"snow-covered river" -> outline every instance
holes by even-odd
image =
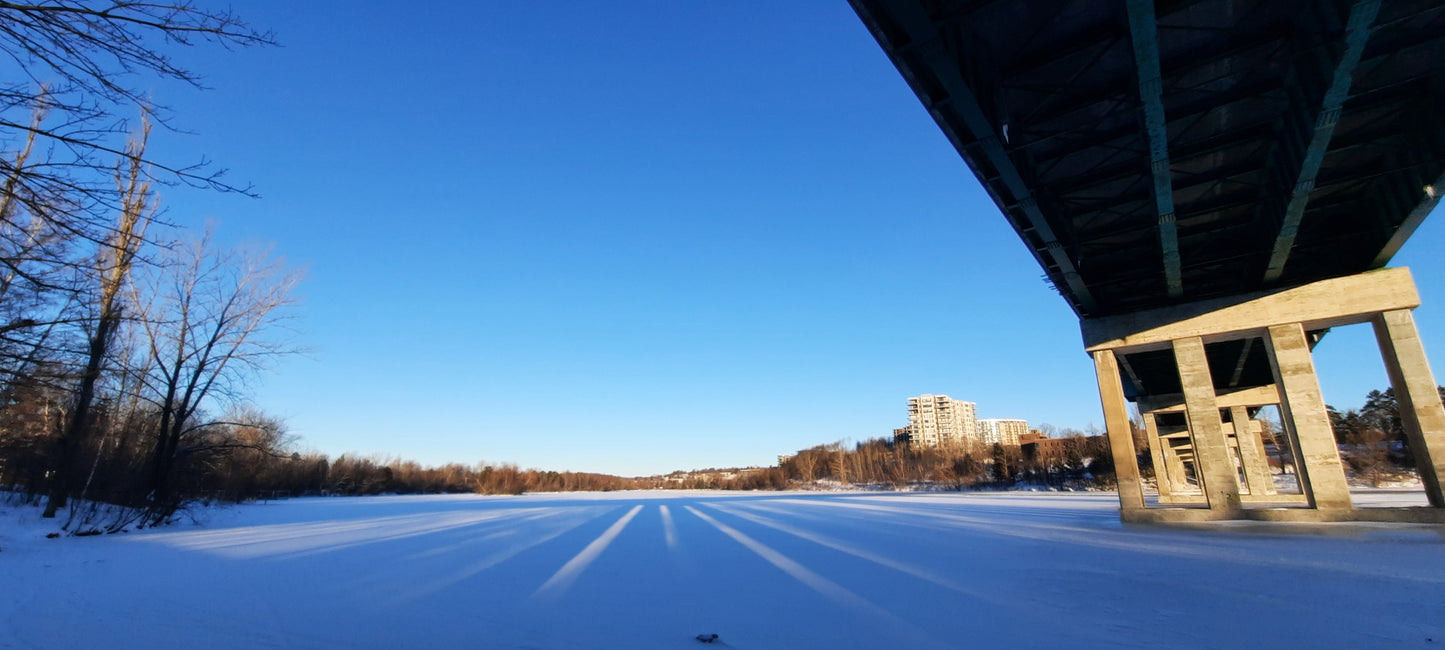
[[[1208,531],[1122,526],[1113,494],[948,494],[634,492],[503,497],[451,496],[298,499],[200,512],[201,523],[119,535],[46,540],[34,509],[0,507],[0,648],[392,648],[415,647],[538,648],[701,648],[697,634],[718,634],[716,645],[730,648],[1132,647],[1445,647],[1445,527],[1366,525],[1292,527],[1247,525]]]

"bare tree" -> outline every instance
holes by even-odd
[[[144,169],[143,155],[149,132],[149,122],[143,122],[141,133],[127,146],[127,156],[117,168],[115,178],[121,199],[121,211],[110,238],[97,252],[93,267],[93,293],[92,314],[84,321],[87,337],[85,364],[75,392],[75,399],[69,414],[70,421],[58,439],[54,473],[44,517],[54,517],[58,508],[63,506],[71,486],[71,465],[74,446],[85,437],[91,425],[91,407],[95,397],[95,391],[116,334],[121,325],[124,311],[123,298],[148,227],[155,213],[155,203]]]
[[[831,473],[835,479],[840,483],[848,484],[850,476],[849,471],[850,465],[847,451],[839,444],[839,448],[832,452],[829,460]]]
[[[44,378],[34,375],[53,356],[62,334],[56,330],[69,307],[70,287],[65,274],[70,262],[70,236],[53,222],[27,211],[23,196],[28,190],[22,182],[22,170],[44,163],[45,152],[36,152],[36,136],[32,131],[7,162],[4,181],[0,188],[0,387],[7,393],[16,382],[29,384]],[[37,106],[32,111],[32,124],[37,124],[44,118],[44,109]]]
[[[144,90],[159,80],[174,80],[199,88],[202,78],[174,59],[182,48],[204,42],[230,47],[272,44],[271,34],[254,30],[228,11],[202,9],[185,0],[173,2],[50,0],[12,2],[0,0],[0,56],[8,60],[9,77],[0,80],[0,251],[0,338],[0,383],[33,368],[42,353],[66,354],[55,327],[77,324],[64,318],[71,287],[55,279],[56,272],[83,272],[89,263],[87,251],[112,239],[112,215],[125,209],[124,189],[112,182],[112,160],[132,157],[126,140],[132,129],[125,115],[147,114],[164,127],[170,124],[165,107],[156,107]],[[249,193],[249,188],[233,186],[222,179],[223,171],[201,161],[180,166],[145,157],[141,171],[150,180]]]
[[[170,265],[148,277],[149,283],[135,296],[146,312],[141,320],[147,339],[143,393],[159,413],[150,468],[151,503],[160,521],[174,508],[171,479],[176,460],[196,451],[185,446],[188,435],[206,425],[199,416],[205,404],[235,401],[247,376],[276,357],[296,351],[281,328],[295,299],[293,293],[301,274],[265,251],[216,250],[208,236],[176,248]]]
[[[79,192],[86,200],[75,207],[107,203],[115,194],[102,182],[109,160],[120,154],[128,128],[118,116],[152,106],[141,79],[169,79],[200,88],[202,77],[174,60],[178,49],[205,42],[231,47],[274,44],[273,35],[254,29],[228,10],[203,9],[188,1],[158,2],[123,0],[84,2],[73,0],[39,0],[28,3],[0,1],[0,50],[12,63],[19,77],[0,82],[0,140],[36,134],[46,148],[54,148],[66,155],[46,166],[22,170],[20,184],[52,190],[38,193],[43,202],[32,206],[37,213],[53,210],[44,197]],[[203,166],[169,166],[149,159],[150,166],[172,180],[221,189],[236,189],[220,181],[218,172],[206,173]],[[54,118],[41,124],[18,121],[13,114],[40,105]],[[162,107],[156,119],[167,124],[166,112]]]
[[[798,471],[800,480],[805,483],[810,484],[814,482],[816,478],[816,472],[818,468],[820,460],[820,454],[823,453],[818,447],[801,450],[794,456],[794,464]]]

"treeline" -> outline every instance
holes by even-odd
[[[647,483],[649,487],[668,489],[701,490],[783,490],[791,487],[786,471],[779,467],[770,467],[764,468],[751,467],[745,468],[710,469],[687,471],[679,471],[665,476],[639,480]]]
[[[1383,391],[1371,390],[1361,408],[1341,411],[1330,405],[1327,409],[1342,459],[1351,473],[1377,487],[1388,481],[1415,478],[1416,474],[1416,459],[1412,451],[1400,416],[1398,403],[1392,387]],[[1445,387],[1436,387],[1440,395],[1445,399]]]
[[[601,491],[662,487],[661,481],[588,473],[522,469],[510,463],[448,464],[432,467],[394,457],[343,455],[333,458],[321,453],[293,451],[297,440],[286,433],[284,423],[252,408],[237,408],[184,434],[167,469],[164,495],[157,494],[153,472],[157,443],[155,414],[145,408],[129,412],[113,410],[110,398],[95,410],[97,419],[70,458],[77,481],[66,516],[66,528],[73,531],[111,531],[166,522],[185,502],[242,501],[309,496],[344,496],[453,493],[520,494],[527,492]],[[55,481],[57,430],[66,419],[65,394],[54,394],[45,399],[25,394],[0,411],[0,487],[21,501],[45,506]]]
[[[439,466],[425,466],[417,462],[393,457],[342,455],[333,460],[320,453],[266,454],[252,449],[231,455],[232,465],[210,472],[196,488],[200,498],[234,501],[301,496],[355,496],[389,494],[441,494],[445,493],[518,494],[529,492],[607,491],[645,487],[637,480],[602,474],[522,469],[513,464],[480,463],[473,465],[451,463]]]
[[[840,442],[804,449],[785,459],[773,470],[739,477],[731,487],[735,489],[782,489],[828,483],[892,488],[927,487],[954,489],[1006,489],[1029,485],[1063,488],[1112,487],[1115,483],[1113,464],[1106,437],[1087,436],[1069,429],[1063,436],[1027,455],[1019,446],[977,443],[952,447],[929,447],[896,443],[882,438],[872,439],[849,446]]]

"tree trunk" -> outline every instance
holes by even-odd
[[[86,369],[77,392],[77,398],[66,430],[57,442],[55,467],[46,508],[42,514],[42,518],[53,518],[59,508],[64,506],[69,493],[71,468],[73,462],[74,450],[89,428],[90,410],[94,397],[94,390],[101,373],[101,366],[109,344],[110,336],[119,320],[117,313],[101,319],[95,334],[91,339]]]
[[[116,228],[97,256],[95,269],[99,287],[96,312],[96,327],[89,338],[86,365],[77,390],[69,424],[57,443],[55,467],[48,503],[41,517],[53,519],[59,507],[64,505],[71,486],[71,471],[76,449],[90,429],[90,412],[107,353],[121,322],[122,308],[120,298],[150,219],[151,203],[149,182],[145,180],[142,160],[150,128],[148,120],[143,120],[140,133],[127,144],[128,172],[123,178],[118,171],[117,178],[122,204]]]

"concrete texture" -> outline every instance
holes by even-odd
[[[1292,423],[1298,451],[1297,462],[1305,492],[1313,506],[1324,509],[1347,509],[1351,507],[1348,488],[1333,431],[1319,385],[1302,325],[1296,324],[1270,326],[1267,349],[1282,394],[1281,407],[1283,418]]]
[[[1420,303],[1407,268],[1381,270],[1284,289],[1082,321],[1085,343],[1094,358],[1115,464],[1119,471],[1121,518],[1127,522],[1191,522],[1227,520],[1445,522],[1445,412],[1410,310]],[[1372,322],[1431,507],[1357,509],[1352,503],[1344,470],[1316,375],[1307,333],[1340,324]],[[1137,395],[1155,469],[1159,508],[1149,508],[1143,499],[1120,373],[1119,355],[1171,349],[1181,385],[1181,392]],[[1216,388],[1205,345],[1262,338],[1274,384],[1233,388],[1245,361],[1242,355],[1228,388]],[[1260,424],[1249,416],[1252,408],[1274,404],[1280,406],[1284,440],[1292,454],[1301,494],[1280,494],[1275,487]],[[1187,425],[1159,425],[1158,415],[1183,412]],[[1220,415],[1227,408],[1229,423]]]
[[[1387,372],[1394,389],[1403,425],[1417,460],[1417,466],[1432,506],[1445,508],[1445,496],[1442,492],[1441,478],[1445,471],[1445,413],[1432,372],[1411,313],[1407,309],[1380,313],[1372,320]]]
[[[1176,361],[1185,397],[1191,435],[1195,451],[1197,476],[1202,482],[1202,488],[1211,509],[1227,511],[1237,510],[1241,507],[1240,494],[1234,464],[1229,454],[1202,340],[1199,336],[1173,341]]]

